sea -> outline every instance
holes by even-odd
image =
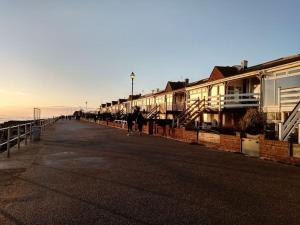
[[[0,124],[1,124],[8,121],[13,121],[11,120],[16,121],[22,121],[31,120],[34,118],[32,117],[13,117],[1,115],[0,118]]]

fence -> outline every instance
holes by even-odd
[[[50,125],[56,122],[59,118],[57,117],[55,118],[47,119],[43,120],[39,120],[34,122],[30,122],[16,125],[3,128],[0,128],[0,133],[2,134],[2,138],[0,139],[0,149],[5,148],[3,152],[7,151],[7,157],[10,157],[10,148],[17,144],[17,149],[20,149],[20,145],[23,140],[27,146],[28,142],[28,137],[30,141],[32,140],[33,128],[35,126],[39,128],[40,128],[41,132],[45,131],[46,128]],[[1,142],[3,140],[4,138],[4,142]]]

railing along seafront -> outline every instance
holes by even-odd
[[[29,122],[12,126],[9,126],[4,128],[0,128],[0,150],[2,150],[2,146],[6,146],[5,150],[0,152],[7,152],[7,157],[10,157],[10,149],[15,145],[17,145],[18,150],[20,149],[20,145],[22,141],[25,141],[25,145],[29,144],[28,143],[28,137],[30,141],[32,141],[32,137],[34,132],[41,132],[45,131],[47,127],[59,120],[59,117],[53,117],[55,118],[36,120],[38,121]],[[1,142],[4,138],[5,142]]]

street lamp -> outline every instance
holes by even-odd
[[[135,74],[133,71],[130,75],[130,76],[132,83],[131,99],[131,114],[133,111],[133,81],[135,78]]]

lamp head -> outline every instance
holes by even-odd
[[[135,73],[133,71],[130,76],[130,77],[133,81],[135,78]]]

